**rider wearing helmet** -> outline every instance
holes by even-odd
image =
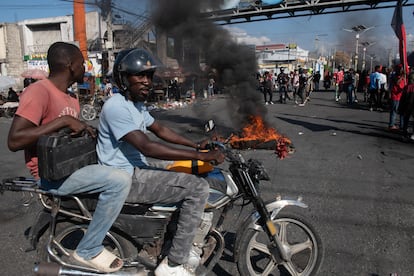
[[[123,94],[127,92],[130,85],[128,79],[128,75],[133,75],[145,72],[152,78],[156,68],[161,65],[160,61],[155,58],[151,55],[146,50],[140,49],[127,49],[129,50],[124,50],[118,53],[113,69],[113,77],[116,83]]]
[[[223,162],[225,156],[219,151],[215,150],[207,152],[203,152],[178,148],[162,143],[150,140],[146,133],[150,130],[159,138],[170,143],[185,146],[196,149],[202,148],[203,144],[196,143],[176,133],[153,118],[144,105],[146,99],[152,86],[152,78],[159,63],[150,53],[142,49],[131,49],[121,51],[116,58],[113,69],[113,76],[121,92],[108,99],[103,107],[99,124],[99,133],[97,149],[99,162],[107,166],[111,166],[125,170],[131,175],[133,184],[126,202],[133,203],[151,204],[160,203],[166,204],[173,203],[181,203],[177,229],[168,255],[160,264],[155,271],[155,275],[195,275],[188,268],[187,263],[194,238],[200,222],[209,191],[209,186],[206,180],[191,174],[181,173],[165,170],[166,166],[172,163],[171,160],[195,160]],[[149,163],[145,157],[150,157],[164,161]]]

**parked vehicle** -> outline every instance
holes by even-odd
[[[97,118],[101,111],[104,101],[98,94],[98,92],[95,92],[89,102],[84,104],[81,106],[80,115],[83,120],[87,121],[91,121]]]
[[[19,105],[19,103],[17,102],[5,102],[4,104],[0,105],[0,117],[12,118],[14,115]]]
[[[225,154],[228,167],[224,169],[215,168],[202,175],[210,182],[210,193],[201,224],[194,240],[188,264],[196,268],[196,275],[207,275],[219,261],[226,246],[224,223],[227,218],[232,217],[232,207],[238,203],[252,206],[254,211],[243,220],[236,233],[237,237],[234,246],[234,255],[240,275],[244,276],[259,275],[316,275],[321,265],[324,252],[321,239],[304,212],[308,206],[300,198],[292,199],[276,196],[274,200],[264,202],[259,192],[261,180],[270,180],[263,166],[258,160],[250,159],[246,161],[241,153],[228,147],[224,143],[214,142],[212,146],[220,148]],[[0,191],[28,192],[37,194],[39,201],[43,207],[30,231],[29,235],[33,248],[37,248],[41,262],[35,268],[36,275],[102,275],[97,270],[68,263],[68,259],[88,226],[96,203],[96,196],[84,194],[69,196],[55,196],[37,187],[35,180],[23,178],[3,179]],[[104,240],[104,246],[124,260],[124,266],[121,270],[109,275],[150,275],[164,255],[173,235],[178,211],[177,206],[131,204],[125,203],[124,208]]]

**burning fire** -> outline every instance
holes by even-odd
[[[251,116],[249,124],[243,128],[241,135],[232,135],[229,141],[232,147],[241,149],[244,148],[254,148],[259,149],[270,148],[274,148],[276,153],[280,159],[284,158],[289,154],[291,142],[288,138],[280,134],[274,129],[266,126],[263,120],[260,116]]]

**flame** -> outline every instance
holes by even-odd
[[[258,145],[272,141],[275,141],[275,151],[281,160],[288,155],[289,151],[289,147],[291,143],[290,139],[280,134],[273,128],[266,126],[263,120],[260,116],[251,116],[249,124],[244,127],[240,135],[232,135],[229,141],[232,146],[236,148],[240,148],[243,143],[249,143],[249,145]]]

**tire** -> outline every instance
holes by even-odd
[[[89,104],[84,104],[86,105],[83,105],[80,111],[81,115],[81,118],[86,121],[90,121],[94,120],[97,116],[97,111],[94,106],[93,106]]]
[[[17,109],[16,107],[10,107],[12,108],[8,108],[4,110],[4,116],[7,118],[13,118],[15,113]]]
[[[75,224],[71,222],[59,222],[56,227],[55,241],[56,241],[65,249],[69,252],[74,251],[86,231],[88,225],[80,224]],[[106,249],[123,259],[132,258],[137,256],[137,249],[130,241],[120,235],[110,231],[106,236],[103,243]],[[47,230],[39,240],[37,249],[39,261],[44,261],[49,262],[51,261],[47,251],[47,245],[49,237],[49,230]],[[60,257],[64,257],[61,252],[55,247],[53,249],[54,253]]]
[[[240,255],[237,261],[237,264],[240,275],[244,276],[265,275],[288,275],[301,276],[316,275],[323,259],[323,246],[320,238],[310,223],[300,215],[291,211],[283,210],[272,220],[278,231],[278,235],[282,243],[291,255],[288,262],[278,264],[272,259],[267,246],[270,242],[263,229],[257,230],[250,228],[246,228],[242,234],[239,249]]]

